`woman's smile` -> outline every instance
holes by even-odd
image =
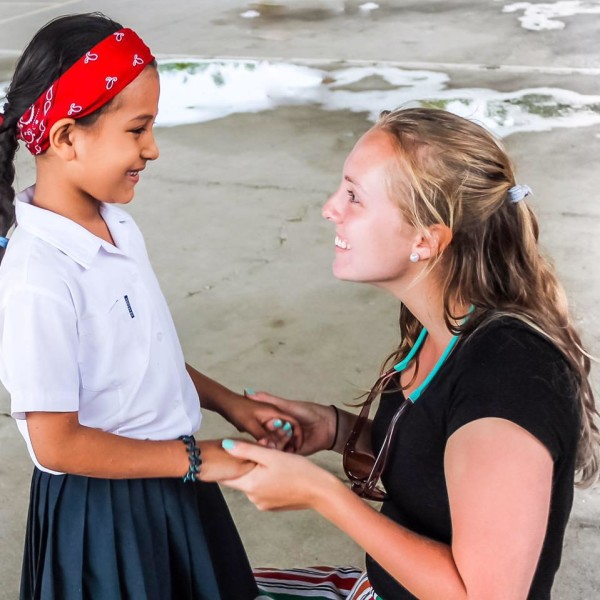
[[[342,250],[346,251],[351,249],[351,245],[345,240],[340,237],[340,236],[336,235],[335,239],[335,243],[336,249]]]

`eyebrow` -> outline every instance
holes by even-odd
[[[141,114],[129,120],[132,121],[145,121],[149,120],[154,119],[154,115],[146,114]]]
[[[345,175],[344,174],[344,179],[353,185],[361,189],[363,189],[361,185],[350,177],[351,176]]]

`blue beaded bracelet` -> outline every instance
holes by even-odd
[[[196,446],[196,441],[193,435],[183,435],[178,438],[185,444],[187,450],[189,461],[189,465],[188,472],[183,476],[182,480],[185,482],[195,482],[200,471],[202,461],[200,448]]]

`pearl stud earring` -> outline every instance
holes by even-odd
[[[415,253],[411,253],[409,257],[409,260],[414,263],[418,262],[420,259],[420,257],[418,253],[414,252]]]

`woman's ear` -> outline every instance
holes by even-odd
[[[453,236],[451,229],[447,226],[442,224],[434,224],[428,228],[420,237],[418,242],[415,246],[413,252],[419,255],[420,260],[427,260],[441,255],[451,241]]]
[[[50,130],[49,139],[50,147],[53,151],[53,153],[64,160],[69,161],[75,158],[74,140],[75,130],[75,119],[63,118],[54,123]]]

